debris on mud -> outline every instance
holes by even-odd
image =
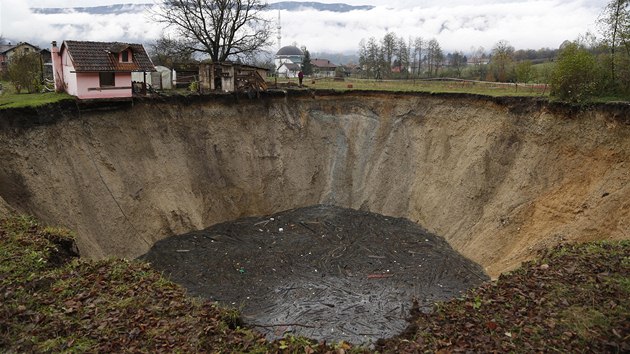
[[[429,311],[434,302],[459,296],[462,292],[489,279],[480,266],[456,253],[444,239],[431,234],[409,220],[331,206],[320,205],[281,212],[272,216],[246,218],[213,226],[207,229],[161,240],[141,259],[149,261],[153,267],[188,289],[189,293],[239,308],[247,324],[260,330],[270,339],[280,338],[289,333],[319,340],[344,341],[356,344],[367,343],[398,334],[407,326],[413,301],[424,311]]]

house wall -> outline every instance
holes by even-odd
[[[118,72],[115,75],[115,86],[102,88],[100,86],[99,73],[77,73],[76,76],[77,87],[76,92],[76,96],[82,99],[107,98],[121,98],[132,97],[131,78],[131,72],[122,73]]]
[[[0,72],[5,72],[8,68],[7,56],[3,54],[0,54]]]
[[[67,51],[63,51],[62,56],[61,63],[62,75],[60,84],[64,87],[66,92],[71,95],[78,96],[77,85],[77,79],[74,67]]]
[[[235,75],[234,67],[232,66],[223,66],[222,68],[222,72],[227,74],[227,76],[222,76],[222,91],[227,92],[233,92],[235,89],[234,85]]]
[[[292,78],[296,78],[297,76],[297,72],[289,69],[283,64],[277,69],[278,76],[281,77]]]
[[[312,74],[316,77],[334,77],[335,75],[335,69],[325,68],[314,67],[316,66],[313,67],[314,74]]]
[[[39,49],[27,43],[21,43],[6,53],[6,60],[9,61],[13,55],[15,55],[19,53],[25,53],[39,52]]]
[[[212,64],[203,63],[199,65],[199,79],[200,89],[203,91],[207,91],[214,90],[214,65]]]

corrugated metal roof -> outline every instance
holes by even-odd
[[[141,71],[155,71],[154,66],[147,54],[144,48],[141,44],[137,44],[114,42],[67,41],[63,41],[61,51],[67,50],[71,57],[74,67],[77,72],[118,72]],[[132,62],[119,62],[118,57],[118,53],[126,48],[130,48],[132,52]]]

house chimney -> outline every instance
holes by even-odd
[[[59,54],[59,47],[57,45],[57,41],[52,41],[51,46],[51,54]]]
[[[51,55],[53,72],[53,76],[55,84],[55,89],[57,92],[61,92],[65,90],[63,72],[61,53],[59,52],[59,48],[56,41],[52,41],[51,46]]]

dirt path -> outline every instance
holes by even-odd
[[[260,329],[271,339],[289,332],[317,339],[366,343],[401,332],[406,327],[413,298],[417,299],[421,308],[427,308],[436,300],[454,297],[462,291],[488,279],[480,267],[456,253],[442,238],[432,235],[408,220],[330,206],[315,206],[287,211],[266,217],[246,218],[160,241],[142,258],[187,288],[191,294],[203,296],[241,309],[246,322]]]

